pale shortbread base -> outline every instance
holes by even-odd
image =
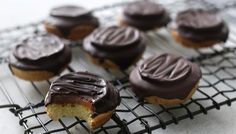
[[[46,106],[46,111],[49,117],[53,120],[57,120],[62,117],[75,117],[75,116],[86,121],[92,130],[102,126],[104,124],[110,119],[113,113],[113,109],[112,111],[105,112],[107,113],[102,113],[98,115],[94,118],[91,117],[92,113],[92,112],[89,108],[82,105],[74,104],[68,104],[64,105],[56,104],[48,104],[50,105]]]
[[[177,42],[178,42],[183,46],[189,48],[202,48],[209,47],[221,42],[222,41],[216,40],[210,40],[198,42],[195,42],[181,36],[177,31],[173,29],[171,33],[172,33],[172,35]]]
[[[54,75],[55,77],[55,74],[51,72],[47,71],[32,71],[22,70],[17,68],[10,65],[9,65],[11,69],[13,74],[18,77],[25,80],[34,81],[39,81],[46,80],[53,77]]]
[[[150,103],[153,104],[155,104],[160,105],[158,104],[167,105],[174,105],[183,103],[189,99],[190,99],[197,89],[198,87],[198,85],[199,81],[194,87],[186,98],[182,99],[166,99],[155,96],[146,97],[145,100]]]
[[[60,37],[63,37],[62,33],[56,28],[48,23],[44,23],[44,26],[45,28],[48,33],[52,33]]]
[[[60,37],[63,37],[70,40],[79,40],[84,38],[92,32],[96,27],[92,27],[94,26],[84,24],[80,26],[78,26],[72,29],[67,37],[64,37],[62,33],[59,30],[59,29],[54,26],[51,25],[47,23],[43,24],[45,25],[45,29],[50,33],[52,33]]]

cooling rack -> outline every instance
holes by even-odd
[[[232,102],[236,100],[236,28],[232,20],[235,20],[236,16],[233,16],[232,12],[235,12],[235,1],[230,1],[223,4],[217,5],[217,3],[200,0],[177,0],[174,2],[164,4],[168,8],[172,16],[175,16],[176,12],[191,7],[199,7],[218,12],[225,18],[230,27],[230,33],[229,40],[224,44],[219,44],[211,48],[194,50],[183,48],[172,39],[168,29],[161,29],[157,31],[151,31],[143,34],[146,36],[148,46],[141,60],[137,64],[143,63],[142,61],[153,54],[167,52],[181,55],[185,57],[199,65],[203,74],[199,87],[193,97],[185,103],[173,106],[153,105],[143,102],[138,101],[134,94],[132,93],[130,85],[128,81],[128,73],[137,65],[134,65],[126,71],[113,71],[96,66],[92,64],[85,58],[84,53],[81,49],[81,42],[70,42],[64,41],[72,47],[73,54],[73,58],[72,62],[63,74],[70,72],[81,71],[87,71],[99,74],[111,81],[120,93],[122,98],[120,106],[116,110],[110,121],[103,126],[91,132],[85,122],[76,117],[72,118],[63,118],[58,121],[52,121],[46,114],[44,104],[44,97],[50,84],[53,79],[41,82],[31,82],[18,79],[12,75],[5,60],[9,53],[15,42],[24,37],[31,34],[40,34],[45,32],[43,28],[42,22],[39,22],[0,31],[0,68],[5,71],[0,73],[0,95],[5,98],[8,104],[0,104],[0,108],[8,108],[11,113],[19,119],[19,125],[25,128],[25,133],[30,134],[45,133],[43,134],[56,133],[102,133],[109,134],[113,133],[126,134],[135,133],[133,134],[150,133],[159,128],[165,129],[169,124],[177,124],[181,121],[188,118],[192,119],[199,114],[207,114],[210,109],[220,109],[222,105],[226,105],[230,106]],[[118,15],[126,3],[121,3],[113,5],[105,6],[100,8],[94,9],[94,14],[100,18],[102,25],[112,25],[117,23],[116,17],[114,17],[114,13]]]

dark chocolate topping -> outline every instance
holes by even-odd
[[[91,12],[82,7],[75,6],[71,5],[67,5],[65,6],[57,7],[52,9],[50,13],[51,16],[58,17],[62,17],[75,18],[87,16],[91,15]]]
[[[81,100],[83,98],[92,103],[92,107],[95,113],[101,113],[106,112],[110,110],[113,110],[120,102],[120,97],[118,92],[110,83],[99,76],[86,72],[79,72],[75,73],[72,73],[64,75],[60,77],[51,84],[48,94],[45,100],[45,105],[56,103],[60,103],[61,104],[71,102],[70,100],[75,100],[76,100],[78,96]],[[72,96],[68,98],[69,100],[64,100],[63,96]],[[55,96],[59,96],[55,98],[54,99]]]
[[[14,48],[13,53],[15,57],[19,60],[24,61],[34,62],[36,63],[42,59],[52,57],[57,54],[61,52],[64,48],[64,44],[62,43],[60,39],[55,36],[47,34],[43,35],[30,37],[24,40]]]
[[[143,1],[134,2],[129,4],[124,8],[123,13],[123,21],[129,25],[130,25],[142,30],[149,30],[158,27],[166,26],[171,19],[170,18],[169,13],[165,10],[163,6],[152,2],[143,0]]]
[[[166,82],[171,83],[169,82],[174,82],[182,80],[188,76],[191,71],[191,67],[187,61],[186,63],[186,60],[179,56],[167,55],[166,53],[165,55],[157,56],[152,57],[146,60],[139,68],[140,75],[144,78],[154,80],[152,81],[159,82]]]
[[[92,15],[91,11],[89,11],[81,7],[71,6],[60,6],[62,7],[58,7],[51,10],[50,15],[45,21],[46,24],[54,26],[59,29],[59,30],[63,36],[68,36],[73,28],[77,27],[78,26],[84,26],[98,27],[99,23],[97,18]]]
[[[20,45],[15,46],[15,47],[12,53],[9,57],[8,61],[10,65],[18,68],[24,70],[44,70],[52,72],[56,74],[63,68],[71,61],[71,49],[67,46],[62,43],[59,38],[53,35],[47,34],[45,35],[36,35],[28,38],[19,43]]]
[[[128,16],[130,16],[136,18],[143,17],[141,18],[145,18],[147,19],[153,17],[159,17],[163,15],[165,11],[165,10],[161,5],[148,1],[136,1],[138,2],[134,2],[127,5],[124,9],[124,14]]]
[[[229,31],[228,27],[224,21],[218,16],[215,13],[201,9],[188,9],[190,10],[183,11],[179,13],[178,14],[176,20],[176,27],[180,35],[184,37],[185,38],[190,39],[196,41],[215,40],[226,41],[228,37]]]
[[[104,28],[103,32],[94,32],[84,40],[83,47],[83,49],[87,52],[92,56],[99,59],[102,63],[105,59],[111,61],[115,63],[121,69],[125,69],[135,62],[138,57],[144,52],[145,48],[144,39],[137,30],[128,27],[122,28],[117,28],[111,27],[111,29],[109,28]],[[99,44],[98,42],[96,45],[94,37],[93,33],[94,35],[95,33],[95,38],[98,39]],[[108,29],[108,33],[106,30],[104,29]],[[118,32],[115,31],[118,30]],[[101,43],[104,42],[104,44]]]
[[[159,56],[154,56],[149,58],[142,64],[138,67],[133,70],[130,75],[130,82],[133,88],[134,93],[141,99],[151,96],[156,96],[167,99],[183,99],[187,97],[191,91],[196,85],[200,79],[201,77],[201,71],[199,67],[195,64],[179,56],[178,56],[171,54],[163,54]]]
[[[129,47],[138,43],[139,43],[140,39],[140,32],[130,27],[122,27],[113,26],[105,28],[100,28],[94,31],[92,35],[91,36],[91,42],[93,45],[102,49],[113,49],[118,50],[116,49],[122,48]]]
[[[213,30],[222,27],[223,21],[220,17],[215,14],[215,13],[201,9],[191,9],[179,13],[176,19],[176,22],[179,27],[190,28],[188,29],[196,30],[200,30],[198,31],[205,30]]]

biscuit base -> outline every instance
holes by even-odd
[[[86,54],[86,58],[87,56],[88,58],[93,64],[104,67],[104,68],[108,68],[114,70],[119,70],[120,69],[118,65],[115,64],[115,63],[108,59],[104,59],[102,60],[98,58],[96,58],[90,55],[91,54]],[[142,54],[140,54],[134,61],[131,65],[134,64],[141,58]]]
[[[91,117],[92,113],[92,112],[89,108],[82,105],[76,104],[67,104],[63,105],[59,104],[48,104],[50,105],[46,106],[46,111],[49,117],[53,120],[57,120],[62,117],[75,117],[75,116],[81,119],[86,121],[88,124],[91,130],[93,130],[97,128],[102,126],[104,124],[110,119],[112,115],[114,110],[99,114],[95,117],[93,118]]]
[[[183,46],[189,48],[203,48],[210,47],[216,44],[222,42],[218,40],[208,40],[199,42],[195,42],[186,38],[182,37],[176,30],[172,30],[172,32],[171,33],[175,40],[181,44]]]
[[[78,26],[72,29],[68,37],[67,38],[71,40],[79,40],[83,39],[91,33],[93,32],[93,31],[96,27],[91,26],[87,25],[81,25],[83,26]]]
[[[94,26],[86,25],[86,24],[79,26],[76,27],[72,29],[71,30],[68,36],[64,36],[60,31],[59,29],[52,25],[47,23],[44,24],[46,30],[50,33],[52,33],[60,37],[71,40],[80,40],[84,38],[92,32],[96,27]]]
[[[30,71],[26,70],[19,69],[13,66],[9,65],[10,68],[13,74],[14,75],[22,79],[32,81],[41,81],[49,79],[55,76],[56,75],[58,74],[55,74],[52,72],[40,70],[34,70],[36,71],[28,70]],[[59,71],[59,73],[63,71],[64,69],[64,68],[60,70],[62,71]]]
[[[145,97],[144,99],[149,103],[159,105],[159,104],[164,105],[174,105],[183,103],[192,97],[193,93],[194,94],[198,87],[199,81],[193,88],[187,97],[183,99],[166,99],[155,96]]]

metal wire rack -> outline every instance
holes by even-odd
[[[210,10],[219,11],[229,24],[231,32],[227,43],[217,45],[211,48],[195,50],[186,49],[174,42],[169,33],[169,29],[162,29],[158,31],[151,31],[144,34],[148,40],[148,46],[144,55],[138,64],[151,55],[157,53],[169,52],[185,56],[200,66],[203,73],[203,77],[200,82],[199,88],[191,99],[185,103],[173,106],[156,105],[152,105],[145,102],[139,102],[131,90],[128,80],[128,75],[130,71],[136,65],[125,71],[113,71],[92,65],[84,56],[84,53],[81,49],[81,42],[72,42],[64,41],[72,46],[73,54],[73,60],[69,67],[63,73],[85,70],[99,74],[110,80],[119,91],[122,99],[120,105],[116,110],[110,121],[100,128],[92,132],[88,128],[85,122],[76,117],[72,118],[63,118],[58,121],[52,121],[46,114],[44,107],[44,98],[50,83],[53,79],[41,82],[31,82],[18,79],[12,75],[5,60],[14,44],[18,40],[24,35],[33,34],[39,34],[45,32],[43,28],[42,22],[37,23],[0,31],[0,56],[1,70],[6,70],[0,76],[0,96],[3,95],[9,104],[1,104],[0,108],[8,108],[12,114],[19,118],[19,125],[24,126],[26,134],[37,133],[42,133],[46,134],[59,132],[62,133],[103,133],[108,134],[113,133],[126,134],[133,133],[137,134],[146,133],[150,133],[159,128],[165,129],[170,124],[177,124],[182,120],[189,118],[192,119],[199,114],[207,114],[210,109],[220,109],[221,105],[226,105],[230,106],[232,102],[236,100],[236,27],[231,23],[236,17],[230,14],[230,7],[235,7],[235,2],[231,2],[232,4],[221,5],[221,7],[216,6],[203,0],[181,1],[169,3],[165,5],[170,11],[173,16],[180,10],[190,6],[206,8]],[[116,24],[116,19],[113,14],[119,14],[122,7],[125,3],[118,4],[95,9],[94,11],[95,15],[100,16],[102,25],[109,25]],[[171,8],[173,7],[180,7],[178,8]]]

